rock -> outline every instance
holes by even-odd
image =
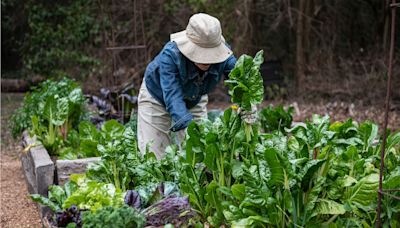
[[[57,173],[58,183],[59,185],[63,185],[68,181],[71,174],[76,174],[83,173],[86,171],[87,167],[88,164],[93,162],[100,161],[100,157],[95,157],[93,158],[88,158],[72,160],[58,160],[56,161]]]

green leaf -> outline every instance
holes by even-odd
[[[63,188],[63,187],[56,185],[52,185],[50,186],[49,187],[48,197],[49,199],[50,200],[57,203],[58,205],[62,205],[66,198],[66,194]]]
[[[74,104],[78,104],[82,103],[83,99],[84,99],[83,95],[82,90],[81,88],[77,88],[73,89],[68,95],[68,98],[70,102]]]
[[[54,96],[50,96],[52,97],[48,97],[48,99],[46,100],[43,112],[43,117],[50,122],[52,122],[55,118],[55,114],[57,111],[57,107],[56,98],[55,100]]]
[[[293,107],[288,108],[288,109],[289,110],[285,111],[282,105],[280,105],[276,107],[270,106],[261,110],[259,114],[260,118],[261,124],[265,132],[271,132],[277,130],[282,131],[280,132],[285,132],[285,128],[290,128],[292,123],[292,119]]]
[[[372,145],[378,134],[378,126],[375,124],[371,122],[367,121],[367,122],[361,124],[359,128],[359,134],[364,144],[364,146],[363,150],[366,151],[367,151],[370,146]]]
[[[103,134],[104,134],[106,139],[109,140],[121,138],[124,132],[125,128],[125,127],[116,120],[112,119],[104,123],[104,124],[101,129]]]
[[[229,80],[224,81],[229,87],[229,93],[231,97],[232,102],[237,104],[243,109],[249,111],[251,110],[251,105],[253,105],[261,103],[263,99],[264,88],[263,87],[263,81],[259,69],[264,60],[263,57],[263,51],[261,50],[255,55],[254,59],[250,56],[246,55],[242,55],[237,61],[234,68],[229,75]]]
[[[398,167],[398,169],[393,171],[388,175],[386,177],[383,183],[383,188],[386,189],[396,189],[400,188],[400,167]]]
[[[81,122],[80,122],[78,127],[79,133],[79,137],[82,139],[84,139],[98,141],[100,137],[100,133],[97,129],[95,125],[88,121],[83,121]]]
[[[64,186],[65,194],[67,198],[77,190],[78,188],[77,184],[73,182],[69,181],[65,183]]]
[[[86,157],[97,157],[101,155],[101,154],[98,149],[98,142],[94,140],[88,139],[81,139],[80,146],[79,150],[80,150],[82,154]]]
[[[64,209],[76,204],[79,209],[88,209],[92,211],[95,211],[102,207],[107,206],[121,207],[124,202],[124,194],[120,191],[115,188],[114,185],[110,184],[99,183],[92,181],[88,181],[85,185],[81,185],[77,190],[64,201],[63,206]]]
[[[317,201],[318,201],[319,195],[321,193],[323,185],[326,180],[326,178],[318,177],[318,178],[315,185],[310,191],[305,199],[305,207],[306,213],[311,214],[310,212],[312,212],[314,208]]]
[[[245,189],[245,185],[243,184],[235,184],[231,186],[232,193],[233,195],[237,200],[242,201],[244,200],[246,194]]]
[[[232,166],[232,176],[236,179],[238,179],[242,177],[244,173],[242,166],[242,162],[235,160],[234,159]]]
[[[67,98],[64,97],[62,98],[57,99],[55,117],[53,121],[53,124],[57,126],[61,126],[68,118],[69,110],[69,103]]]
[[[313,217],[317,215],[338,215],[345,214],[346,212],[344,205],[341,204],[331,200],[325,199],[318,199],[318,201],[317,201],[311,217]]]
[[[257,225],[265,226],[266,224],[270,224],[270,221],[266,218],[262,216],[250,216],[248,217],[237,221],[233,221],[232,224],[232,228],[252,227],[258,227],[255,225],[259,224]]]
[[[43,116],[45,117],[48,122],[53,124],[56,126],[61,126],[66,120],[68,116],[68,102],[67,98],[61,98],[55,99],[55,97],[51,95],[46,101],[44,108]]]
[[[61,207],[47,198],[41,195],[37,194],[32,194],[31,197],[32,200],[43,205],[50,207],[51,210],[55,212],[61,210]]]
[[[348,188],[344,195],[344,200],[352,205],[353,205],[361,209],[367,210],[368,211],[371,203],[375,202],[377,195],[379,176],[378,174],[371,174],[359,180],[358,183],[353,186]]]
[[[204,198],[208,204],[216,209],[217,214],[216,221],[220,221],[220,218],[223,217],[222,199],[218,196],[217,192],[218,188],[218,185],[214,179],[213,181],[208,184],[206,188],[206,192],[204,196]]]
[[[86,175],[84,174],[71,174],[70,177],[70,181],[77,185],[77,186],[81,186],[85,184],[87,179],[86,180]]]
[[[313,160],[309,160],[302,168],[299,173],[298,176],[300,178],[303,187],[308,185],[310,180],[318,170],[324,163],[326,160],[324,159],[320,160],[317,159]]]
[[[216,156],[217,156],[219,148],[218,148],[216,144],[212,144],[206,146],[205,154],[204,163],[207,167],[209,169],[212,171],[216,171],[218,170],[216,162],[217,160]]]
[[[349,187],[358,182],[357,181],[355,178],[354,178],[350,176],[346,175],[342,178],[344,179],[341,179],[340,186],[345,187]]]
[[[69,147],[64,147],[66,148],[62,148],[59,152],[59,154],[58,159],[67,160],[71,160],[78,159],[77,153],[76,152],[73,148]]]
[[[274,186],[283,185],[285,180],[285,169],[283,165],[281,163],[279,158],[278,157],[278,151],[274,148],[267,148],[264,153],[265,160],[267,161],[271,173],[271,177],[268,184],[271,186]]]
[[[104,207],[96,211],[95,213],[91,212],[86,212],[83,216],[82,221],[85,227],[114,227],[116,228],[130,227],[134,228],[139,227],[145,227],[145,216],[135,209],[131,207],[125,205],[119,208],[108,206]]]
[[[288,140],[288,148],[293,151],[296,152],[300,151],[301,147],[300,149],[300,145],[298,141],[294,136],[290,136]]]

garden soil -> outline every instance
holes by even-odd
[[[10,117],[14,111],[21,103],[23,99],[23,94],[17,94],[1,93],[1,170],[0,174],[1,178],[0,187],[1,198],[0,205],[1,210],[0,215],[1,220],[0,227],[40,227],[40,219],[36,206],[30,199],[18,155],[22,148],[19,145],[19,141],[12,138],[9,126]],[[342,121],[351,118],[359,122],[369,120],[377,122],[382,130],[384,119],[383,107],[365,106],[359,103],[339,102],[332,100],[323,100],[316,102],[287,100],[283,101],[265,101],[262,106],[282,104],[286,107],[293,106],[295,110],[293,114],[294,121],[303,121],[310,118],[313,113],[323,115],[327,114],[331,116],[331,121]],[[395,131],[400,131],[400,110],[394,107],[389,114],[389,128]],[[208,109],[226,109],[231,104],[227,101],[214,101],[209,104]]]

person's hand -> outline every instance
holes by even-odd
[[[251,110],[251,111],[244,110],[239,107],[238,110],[238,112],[240,116],[243,121],[249,124],[254,124],[257,120],[258,116],[257,115],[257,109],[256,105],[252,105]]]
[[[173,142],[174,141],[176,145],[178,145],[179,150],[182,150],[182,145],[185,140],[187,132],[187,127],[185,128],[180,130],[176,132],[175,133],[174,138]]]

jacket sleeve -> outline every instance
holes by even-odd
[[[234,67],[236,63],[237,60],[236,59],[234,55],[231,55],[226,61],[226,63],[224,69],[224,79],[228,79],[228,76],[231,71]]]
[[[187,127],[190,122],[192,121],[193,117],[189,110],[187,108],[185,103],[183,99],[183,94],[180,82],[179,81],[179,72],[177,64],[179,58],[173,51],[165,48],[160,57],[160,83],[167,112],[169,112],[171,116],[173,123],[172,127],[169,129],[172,131],[178,131]]]

